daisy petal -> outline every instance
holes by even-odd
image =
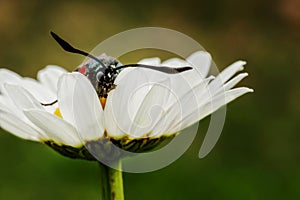
[[[133,71],[138,70],[145,72],[149,71],[149,70],[142,68],[134,68],[131,67],[127,68],[121,71],[121,72],[117,77],[115,81],[115,84],[118,85],[120,80],[122,80],[126,75],[127,77],[127,74]],[[142,64],[154,66],[158,66],[159,68],[161,61],[160,62],[160,58],[157,57],[155,58],[148,58],[142,59],[142,60],[138,62],[138,64]],[[146,77],[145,75],[144,77]]]
[[[0,103],[0,111],[2,111],[12,113],[11,109],[7,106],[1,102]]]
[[[8,131],[16,136],[21,138],[35,141],[39,141],[39,138],[40,134],[37,130],[26,123],[22,120],[18,118],[18,117],[11,113],[5,112],[1,110],[0,111],[0,127]]]
[[[0,71],[0,93],[3,93],[4,92],[4,88],[3,87],[4,83],[7,83],[16,84],[20,82],[22,78],[17,74],[16,73],[6,69],[1,68]]]
[[[118,137],[118,138],[127,133],[121,129],[118,122],[117,121],[116,117],[118,116],[116,115],[115,114],[115,110],[117,110],[117,108],[114,108],[114,104],[116,104],[112,102],[116,101],[113,99],[118,99],[118,96],[120,96],[116,90],[112,90],[114,91],[111,91],[107,98],[105,107],[104,112],[105,127],[107,132],[108,132],[108,135],[112,137]],[[118,115],[122,115],[122,113],[121,113]],[[125,121],[125,118],[122,120]],[[121,118],[120,116],[117,118]]]
[[[13,114],[16,115],[21,118],[23,115],[22,113],[15,105],[8,96],[0,95],[0,110],[8,112]]]
[[[159,66],[161,62],[160,58],[156,57],[152,58],[146,58],[139,61],[138,64],[142,64],[154,66]]]
[[[67,73],[68,72],[64,69],[58,66],[52,65],[48,65],[43,69],[39,71],[37,77],[40,82],[54,93],[58,92],[57,91],[57,85],[59,78],[62,74]]]
[[[162,80],[166,79],[166,75],[162,73],[153,70],[145,69],[140,69],[138,68],[127,73],[123,76],[118,76],[116,82],[117,86],[114,90],[109,93],[104,111],[105,119],[105,126],[110,136],[119,137],[125,134],[129,134],[130,126],[139,108],[145,97],[151,89],[154,83],[160,82]]]
[[[72,76],[77,79],[74,89],[75,87],[74,93],[67,93],[73,97],[73,114],[77,129],[80,135],[82,140],[93,140],[98,139],[102,137],[104,133],[103,116],[103,110],[100,103],[98,96],[96,93],[94,88],[88,79],[83,75],[78,73],[74,73],[68,76]]]
[[[201,112],[200,118],[202,119],[207,116],[219,109],[221,107],[229,103],[235,99],[247,93],[252,92],[253,92],[253,89],[248,88],[244,87],[238,87],[240,88],[235,88],[225,92],[224,94],[220,94],[214,97],[213,96],[212,102],[210,102],[200,108]]]
[[[215,94],[219,94],[217,93],[223,92],[229,90],[235,86],[237,84],[243,79],[248,76],[248,73],[242,73],[236,76],[232,79],[226,83],[225,83],[223,87],[221,87],[215,92],[213,93]]]
[[[131,123],[131,126],[129,132],[131,136],[136,137],[138,137],[147,136],[145,135],[151,133],[151,131],[157,123],[162,117],[166,111],[167,104],[170,96],[171,91],[170,90],[170,80],[168,79],[164,81],[159,83],[154,84],[150,90],[147,94],[139,107],[134,119]],[[153,136],[152,133],[151,136]]]
[[[61,76],[58,82],[58,106],[63,117],[63,119],[75,126],[75,121],[73,113],[74,113],[73,108],[73,96],[75,88],[75,85],[77,80],[71,73],[67,73],[67,74]]]
[[[235,88],[226,92],[213,97],[212,101],[205,104],[200,107],[193,112],[188,115],[185,116],[182,121],[174,126],[175,128],[171,130],[173,131],[171,132],[177,132],[185,128],[190,126],[209,115],[217,110],[221,107],[227,104],[237,98],[247,93],[252,92],[253,92],[253,90],[245,87],[241,87],[239,88]],[[196,113],[200,111],[199,115]]]
[[[171,58],[167,60],[164,61],[164,63],[163,61],[161,65],[164,66],[176,68],[177,67],[181,67],[190,66],[190,64],[184,60],[177,58]]]
[[[208,101],[203,98],[204,95],[210,96],[207,89],[207,86],[212,79],[212,77],[208,77],[210,78],[205,79],[192,87],[187,84],[187,88],[183,88],[183,91],[177,91],[174,87],[172,92],[169,101],[172,104],[168,104],[166,111],[163,117],[157,124],[154,128],[153,133],[157,135],[166,135],[174,133],[170,131],[176,123],[180,122],[183,118],[183,117],[196,110],[199,105],[204,103]],[[182,84],[185,82],[181,82]]]
[[[80,139],[78,138],[78,134],[76,130],[73,126],[62,119],[56,116],[45,111],[37,110],[28,110],[24,111],[24,113],[32,122],[33,123],[42,130],[43,130],[48,137],[44,139],[50,139],[55,141],[55,142],[67,145],[74,146],[79,146],[81,143]]]
[[[33,109],[31,108],[39,109],[43,109],[43,108],[39,102],[26,90],[20,86],[19,85],[7,84],[8,83],[4,84],[4,87],[7,92],[8,95],[13,102],[14,102],[15,106],[21,109]]]
[[[192,64],[193,68],[196,69],[196,70],[202,78],[208,77],[207,76],[210,69],[211,61],[211,57],[209,53],[207,52],[201,51],[197,51],[189,56],[186,60],[191,64]]]
[[[244,61],[237,61],[229,66],[220,73],[212,83],[211,82],[210,89],[211,91],[215,91],[218,90],[219,87],[223,87],[221,86],[226,82],[235,74],[239,71],[241,71],[245,68],[242,66],[246,64],[246,62]]]
[[[23,87],[33,95],[39,102],[46,103],[52,102],[56,100],[57,99],[56,94],[57,93],[53,92],[34,79],[30,78],[24,78],[21,83],[22,84],[21,86]]]

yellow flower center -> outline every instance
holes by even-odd
[[[54,113],[55,115],[61,118],[63,118],[59,108],[56,108],[55,112]]]
[[[106,98],[102,97],[99,98],[101,99],[99,99],[103,109],[104,110],[106,102]]]

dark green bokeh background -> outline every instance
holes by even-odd
[[[300,98],[300,2],[296,0],[262,0],[181,1],[102,1],[42,1],[34,0],[28,1],[14,0],[8,1],[0,0],[0,66],[11,69],[24,76],[35,77],[38,70],[49,64],[58,64],[70,70],[82,62],[83,57],[64,53],[49,36],[49,30],[55,30],[77,46],[87,50],[93,49],[95,45],[108,37],[125,30],[143,26],[155,26],[171,28],[186,34],[197,40],[212,54],[215,61],[221,69],[237,59],[244,59],[248,62],[246,70],[251,74],[242,84],[254,88],[256,92],[243,97],[228,106],[226,123],[220,140],[208,157],[200,160],[198,154],[208,120],[202,121],[197,139],[183,157],[168,167],[155,172],[144,174],[124,174],[126,198],[131,200],[140,199],[228,199],[232,200],[273,199],[300,199],[300,140],[299,130]],[[99,199],[98,188],[99,173],[96,163],[65,158],[43,145],[19,139],[1,130],[0,137],[0,199]]]

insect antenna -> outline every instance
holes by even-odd
[[[58,100],[56,100],[50,103],[39,103],[43,106],[51,106],[58,102]]]
[[[51,35],[56,41],[65,51],[78,54],[86,56],[91,58],[98,62],[98,63],[103,66],[101,67],[107,68],[99,59],[92,55],[84,51],[77,49],[72,46],[67,42],[60,37],[55,33],[51,31],[50,32]]]
[[[185,71],[190,70],[193,68],[188,66],[184,67],[174,68],[162,66],[158,67],[153,66],[149,65],[139,64],[127,64],[125,65],[114,68],[114,70],[119,70],[124,68],[133,67],[137,67],[150,69],[159,71],[164,73],[173,74],[180,73]]]

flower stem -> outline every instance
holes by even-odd
[[[111,168],[110,167],[105,165],[106,164],[99,163],[100,168],[101,194],[101,200],[124,200],[123,184],[122,175],[121,161],[119,161],[117,165],[118,170]]]

